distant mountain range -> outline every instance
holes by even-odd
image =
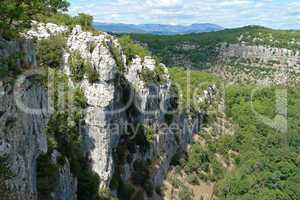
[[[165,35],[186,34],[193,33],[210,32],[217,31],[225,29],[219,25],[206,23],[198,24],[193,24],[188,26],[176,25],[153,24],[142,24],[138,25],[134,24],[110,23],[106,23],[94,22],[94,24],[93,24],[96,29],[101,30],[106,32],[121,33],[145,33],[161,35]]]

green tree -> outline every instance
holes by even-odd
[[[20,31],[21,31],[25,28],[29,28],[32,20],[36,19],[40,15],[55,13],[59,11],[66,11],[69,5],[68,1],[64,0],[53,0],[49,1],[39,0],[2,0],[0,4],[0,36],[5,37],[3,38],[9,39],[13,37],[17,37]]]
[[[82,13],[79,13],[81,14],[77,14],[79,15],[75,17],[75,20],[77,23],[85,28],[91,27],[92,26],[93,16]]]

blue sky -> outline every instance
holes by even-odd
[[[82,12],[94,15],[94,21],[114,23],[124,23],[141,24],[148,23],[177,24],[186,25],[194,23],[215,23],[228,28],[249,25],[261,25],[274,28],[287,29],[300,29],[300,0],[70,0],[71,6],[69,10],[72,15]]]

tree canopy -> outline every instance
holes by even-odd
[[[29,28],[32,20],[36,19],[40,15],[49,15],[56,12],[61,11],[66,11],[69,6],[69,2],[65,0],[1,0],[0,7],[0,36],[7,39],[12,38],[18,36],[18,33],[25,28]]]

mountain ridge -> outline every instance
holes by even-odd
[[[219,31],[224,29],[223,27],[216,24],[206,23],[195,23],[187,26],[181,25],[159,24],[134,24],[114,23],[110,23],[94,22],[93,25],[96,29],[108,32],[121,33],[146,33],[160,35],[171,35],[182,34],[197,33],[208,32]]]

